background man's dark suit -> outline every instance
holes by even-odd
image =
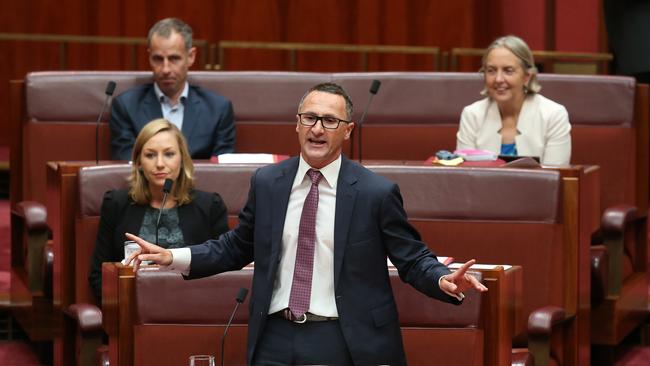
[[[396,307],[389,281],[386,260],[387,254],[398,270],[402,279],[429,296],[457,304],[458,300],[442,292],[438,285],[438,279],[449,272],[426,248],[415,229],[408,224],[398,186],[343,157],[337,185],[334,242],[334,288],[340,325],[354,364],[406,364]],[[280,260],[282,232],[291,188],[298,168],[299,159],[295,157],[278,164],[261,168],[252,176],[248,200],[240,215],[240,224],[235,230],[205,244],[191,247],[192,258],[188,277],[194,278],[225,271],[239,269],[254,260],[255,266],[248,333],[248,358],[250,362],[266,321]]]
[[[187,99],[184,104],[184,113],[182,131],[187,140],[192,159],[208,159],[214,155],[234,152],[235,142],[235,128],[232,104],[229,100],[199,87],[190,85]],[[146,84],[128,90],[113,100],[110,121],[111,139],[111,155],[113,160],[131,160],[132,149],[137,135],[144,125],[154,119],[163,118],[161,106],[155,94],[153,84]]]
[[[650,83],[650,42],[648,38],[650,34],[650,3],[646,0],[603,0],[604,17],[607,29],[609,45],[615,56],[614,63],[615,67],[614,72],[625,75],[634,76],[638,82]]]
[[[98,235],[93,254],[89,276],[89,283],[97,299],[101,300],[101,267],[103,262],[120,262],[124,257],[124,232],[139,232],[148,206],[135,204],[129,197],[127,189],[119,189],[106,192],[102,202]],[[228,230],[227,209],[221,197],[217,193],[194,190],[192,194],[192,199],[190,203],[178,206],[179,225],[183,234],[184,242],[188,245],[202,243],[211,238],[215,238]]]

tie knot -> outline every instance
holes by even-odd
[[[309,169],[307,173],[309,176],[311,180],[312,184],[318,184],[322,176],[321,172],[313,169]]]

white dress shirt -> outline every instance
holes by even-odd
[[[187,82],[186,82],[178,102],[172,106],[171,99],[164,94],[155,82],[154,85],[154,91],[161,106],[163,118],[167,120],[178,127],[179,130],[182,130],[184,111],[184,104],[188,96],[189,90],[189,86]]]
[[[341,164],[341,155],[333,162],[319,170],[323,176],[319,183],[319,200],[316,221],[316,237],[311,299],[309,312],[318,315],[332,317],[338,316],[335,300],[334,289],[334,265],[333,261],[334,247],[334,220],[336,204],[336,187]],[[294,179],[288,204],[282,238],[282,249],[279,267],[276,277],[269,314],[276,312],[288,307],[289,298],[293,279],[300,219],[304,201],[311,187],[311,182],[306,173],[311,167],[305,162],[301,156],[297,173]],[[163,268],[188,275],[191,262],[191,252],[189,248],[170,249],[173,256],[172,264]]]
[[[338,316],[335,300],[334,287],[334,230],[336,202],[336,187],[341,164],[341,155],[336,160],[319,170],[323,176],[319,183],[319,196],[316,220],[316,237],[311,295],[309,313],[331,317]],[[311,167],[305,162],[301,155],[297,172],[292,187],[285,218],[282,239],[282,248],[280,262],[274,285],[274,289],[269,310],[270,314],[279,311],[288,307],[293,277],[298,241],[299,226],[303,205],[311,186],[311,181],[306,173]]]

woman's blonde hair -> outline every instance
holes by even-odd
[[[171,132],[176,138],[181,156],[181,163],[179,175],[173,186],[170,198],[174,198],[180,205],[191,202],[191,191],[194,186],[194,170],[192,161],[186,141],[182,133],[175,125],[164,119],[157,119],[151,121],[144,126],[138,135],[133,148],[132,157],[132,170],[129,179],[130,186],[129,195],[133,201],[139,204],[149,204],[152,199],[152,195],[150,191],[148,182],[141,168],[141,155],[144,145],[155,135],[162,132]]]
[[[515,55],[519,60],[524,71],[530,75],[530,78],[528,82],[524,87],[524,92],[527,94],[533,94],[538,92],[542,89],[537,79],[538,70],[537,70],[531,50],[523,39],[513,35],[508,35],[499,38],[492,42],[483,55],[482,62],[482,66],[480,72],[485,73],[487,58],[491,51],[497,48],[503,48],[507,49]],[[482,95],[487,95],[487,90],[485,87],[481,92]]]

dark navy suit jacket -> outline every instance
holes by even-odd
[[[232,104],[228,99],[196,86],[190,85],[187,99],[184,105],[184,113],[182,131],[188,142],[190,153],[193,159],[208,159],[214,155],[234,152],[235,142],[235,128]],[[132,149],[138,134],[145,124],[157,118],[162,118],[162,108],[155,94],[153,84],[144,84],[126,91],[113,100],[109,124],[111,133],[111,158],[115,160],[131,160]]]
[[[396,305],[390,284],[386,260],[387,255],[399,271],[401,279],[428,296],[452,303],[459,304],[458,300],[444,293],[438,286],[438,279],[449,272],[425,246],[416,230],[408,223],[399,189],[396,184],[343,157],[337,185],[334,242],[334,290],[340,325],[355,365],[406,364]],[[252,176],[248,200],[240,214],[238,227],[215,240],[190,248],[192,253],[189,278],[196,278],[226,271],[239,269],[254,260],[255,266],[251,297],[247,355],[250,363],[253,358],[256,345],[263,330],[269,309],[281,252],[283,227],[290,193],[299,162],[295,157],[279,163],[261,168]]]

